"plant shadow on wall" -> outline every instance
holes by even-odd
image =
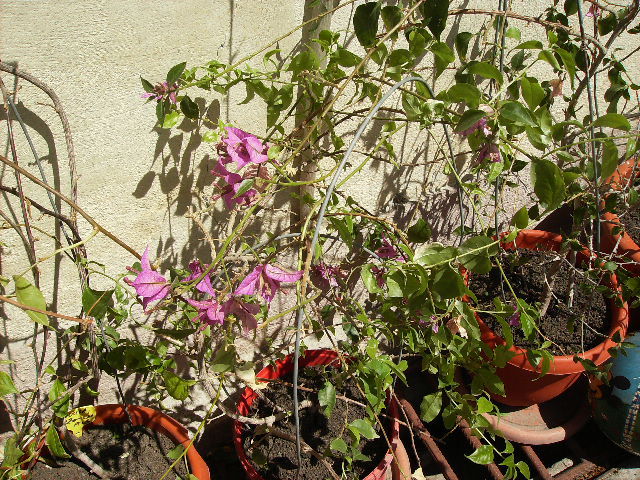
[[[601,213],[621,209],[605,182],[621,162],[637,154],[638,137],[627,116],[637,105],[630,92],[639,88],[631,77],[620,80],[621,62],[608,54],[601,41],[612,43],[638,14],[638,1],[612,16],[590,12],[599,39],[584,33],[581,1],[548,7],[541,18],[514,13],[501,1],[502,12],[455,9],[445,0],[394,5],[372,2],[348,2],[335,8],[353,7],[348,26],[329,23],[310,32],[310,42],[282,55],[275,41],[233,65],[213,60],[200,65],[176,64],[161,81],[141,79],[144,96],[156,110],[157,145],[150,175],[143,177],[133,195],[142,198],[157,186],[166,198],[169,231],[158,247],[150,245],[140,254],[74,207],[93,228],[136,257],[125,272],[111,272],[107,266],[78,262],[110,286],[84,285],[79,328],[49,330],[96,359],[88,366],[69,360],[82,382],[100,373],[114,377],[123,402],[122,380],[135,380],[125,395],[159,406],[172,405],[186,419],[198,418],[197,437],[217,413],[234,420],[234,443],[241,464],[251,478],[271,478],[313,468],[332,478],[383,477],[393,458],[401,466],[395,391],[410,382],[408,357],[433,378],[432,390],[423,394],[419,408],[422,421],[442,424],[445,437],[466,423],[479,440],[463,461],[500,468],[506,478],[530,477],[530,467],[483,414],[550,400],[583,375],[607,381],[608,357],[620,355],[628,325],[627,301],[637,303],[638,282],[613,253],[601,248]],[[37,415],[29,415],[7,449],[6,471],[15,477],[37,460],[44,442],[54,456],[77,455],[71,435],[58,435],[85,410],[76,409],[74,384],[64,373],[44,367],[36,383],[49,400]],[[264,129],[227,124],[204,98],[215,93],[232,98],[236,89],[265,109]],[[3,282],[3,300],[28,310],[35,323],[62,316],[47,309],[43,293],[23,275]],[[566,201],[574,203],[573,227],[566,239],[528,228]],[[600,67],[610,89],[599,111],[591,100],[578,109],[582,89],[592,84]],[[492,16],[473,32],[448,31],[447,24],[454,15]],[[575,340],[570,351],[547,327],[573,338],[593,329],[594,347]],[[0,375],[2,395],[23,396],[10,376]],[[610,321],[589,323],[579,307],[597,297],[600,307],[588,316]],[[526,182],[529,187],[511,206],[504,194]],[[525,38],[519,22],[536,23],[538,40]],[[184,248],[178,217],[191,217]],[[196,393],[206,392],[206,413],[194,407]],[[4,164],[33,180],[23,168],[0,156]],[[362,199],[352,185],[368,181]],[[435,175],[441,173],[450,191],[443,191]],[[44,440],[29,444],[27,433]],[[317,14],[327,21],[331,9]],[[422,201],[438,191],[432,204]],[[625,140],[624,153],[614,142]]]

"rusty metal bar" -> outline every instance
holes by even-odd
[[[461,428],[462,432],[474,448],[478,448],[483,445],[478,438],[474,436],[469,425],[465,420],[458,416],[458,421]],[[503,480],[503,475],[495,463],[491,463],[486,465],[486,466],[494,480]]]
[[[531,446],[521,444],[520,447],[534,467],[542,480],[553,480],[554,478],[550,473],[537,454]]]
[[[587,460],[584,460],[577,465],[566,470],[555,477],[554,480],[587,480],[592,479],[606,472],[608,469],[604,467]]]
[[[411,425],[427,448],[433,459],[439,467],[441,472],[447,480],[460,480],[453,470],[440,449],[420,419],[415,410],[409,401],[403,398],[398,396],[398,401]]]

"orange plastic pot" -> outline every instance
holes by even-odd
[[[384,480],[394,455],[393,451],[397,451],[399,438],[398,407],[394,398],[389,405],[390,413],[394,420],[389,433],[389,439],[392,446],[374,470],[366,476],[364,480]],[[242,421],[235,421],[233,435],[233,440],[237,455],[250,480],[265,480],[256,470],[244,451],[242,435],[244,429]],[[299,360],[299,367],[330,365],[338,366],[340,362],[338,355],[334,350],[307,350]],[[257,379],[271,380],[283,377],[293,372],[293,355],[289,355],[282,360],[277,361],[275,365],[266,367],[257,374]],[[250,416],[250,407],[258,395],[248,386],[243,393],[237,405],[237,411],[240,416]]]
[[[624,268],[635,275],[640,275],[640,247],[626,231],[619,233],[614,233],[614,228],[622,226],[621,220],[615,213],[609,212],[605,212],[602,216],[603,220],[601,229],[602,233],[601,240],[601,247],[604,252],[611,253],[615,250],[616,254],[620,258],[621,264]],[[606,181],[614,190],[622,190],[629,187],[634,178],[640,174],[640,166],[636,159],[630,159],[618,166],[615,172]]]
[[[129,423],[129,416],[132,425],[146,427],[167,437],[175,444],[181,444],[185,449],[190,472],[200,480],[210,480],[210,475],[208,467],[191,442],[186,428],[173,418],[154,409],[147,407],[131,405],[126,406],[129,415],[128,417],[122,404],[106,404],[96,406],[96,419],[86,427],[116,425]]]
[[[528,406],[551,400],[565,391],[578,380],[585,370],[582,364],[573,360],[573,355],[564,355],[554,356],[548,373],[540,378],[541,368],[533,366],[527,358],[527,350],[514,345],[509,349],[516,355],[502,368],[497,369],[497,374],[505,385],[505,396],[492,396],[498,401],[511,406]],[[610,301],[611,326],[608,338],[595,347],[579,355],[581,358],[590,360],[597,365],[601,365],[610,358],[609,349],[618,345],[612,338],[616,332],[622,339],[626,334],[629,323],[629,312],[626,302],[620,307],[616,306],[614,301]],[[504,250],[512,250],[519,248],[534,250],[559,251],[563,239],[560,235],[548,232],[533,230],[521,230],[514,241],[500,244]],[[480,316],[476,314],[483,341],[493,348],[499,345],[505,345],[506,341],[490,329]],[[613,273],[605,284],[619,292],[621,291],[616,278]],[[578,262],[585,262],[589,257],[589,252],[584,250],[578,253]],[[468,282],[473,290],[473,275]]]

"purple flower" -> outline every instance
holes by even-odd
[[[601,13],[600,9],[597,4],[592,3],[586,15],[586,17],[597,17],[601,15]]]
[[[490,161],[496,163],[501,161],[500,151],[497,145],[492,143],[487,143],[489,144],[485,144],[479,152],[478,161],[481,162],[488,157]]]
[[[465,137],[470,135],[477,130],[482,130],[485,136],[491,135],[491,131],[487,125],[487,119],[484,117],[482,117],[470,127],[468,129],[458,132],[456,132]]]
[[[226,156],[220,158],[212,171],[212,174],[221,178],[227,185],[219,186],[222,191],[221,196],[225,202],[226,206],[230,209],[236,205],[250,205],[255,199],[258,192],[252,188],[239,195],[237,195],[245,178],[236,173],[231,172],[224,166],[232,161],[230,157]]]
[[[252,330],[257,329],[257,321],[255,315],[260,311],[260,307],[257,305],[245,302],[234,296],[233,296],[223,304],[221,310],[225,317],[229,315],[233,315],[242,323],[244,334],[248,334]]]
[[[375,252],[378,257],[383,258],[391,259],[400,261],[404,261],[404,259],[393,244],[390,243],[386,236],[382,235],[382,246],[378,248]]]
[[[182,281],[186,283],[194,280],[198,278],[203,274],[204,270],[201,265],[199,261],[195,260],[189,264],[189,268],[192,273]],[[214,297],[216,296],[216,293],[212,286],[210,274],[208,274],[196,285],[196,289],[203,293],[207,293]],[[205,268],[209,267],[207,265]]]
[[[171,86],[165,81],[154,86],[153,92],[146,92],[141,95],[142,98],[154,99],[158,101],[162,101],[166,96],[170,101],[171,103],[176,104],[177,102],[177,94],[178,84],[176,83],[172,84]]]
[[[385,274],[387,270],[383,267],[382,267],[375,266],[371,267],[371,273],[375,276],[378,287],[382,288],[385,284],[385,280],[384,275]]]
[[[243,280],[233,294],[237,296],[242,295],[254,295],[257,290],[263,299],[269,303],[273,300],[275,294],[280,288],[281,282],[295,282],[302,279],[303,271],[288,272],[276,266],[268,264],[260,264]]]
[[[231,127],[226,127],[227,134],[227,138],[223,139],[223,143],[227,145],[227,153],[237,164],[239,169],[250,163],[259,164],[268,161],[267,153],[268,145],[264,143],[254,135],[237,128]]]
[[[521,324],[520,317],[520,313],[517,309],[514,313],[508,320],[509,325],[513,327],[519,327]]]
[[[142,304],[145,311],[149,303],[162,300],[168,296],[170,292],[170,286],[165,277],[152,269],[149,262],[148,255],[149,247],[147,247],[141,259],[142,271],[138,272],[130,268],[128,270],[139,273],[134,280],[124,279],[124,281],[135,289],[136,293],[142,300]]]
[[[312,269],[313,273],[318,275],[322,280],[325,285],[331,287],[338,287],[339,285],[337,279],[342,277],[339,267],[330,265],[322,262],[313,266]]]
[[[199,301],[191,299],[187,299],[188,303],[198,310],[198,314],[196,318],[202,323],[210,325],[222,325],[224,322],[224,313],[221,307],[215,299],[208,299],[203,301]]]

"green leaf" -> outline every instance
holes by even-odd
[[[631,128],[630,122],[624,115],[616,113],[607,113],[594,121],[593,124],[594,127],[605,127],[629,131]]]
[[[70,456],[65,450],[61,442],[57,430],[52,424],[47,431],[46,438],[46,444],[49,450],[55,457],[64,458],[70,458]]]
[[[348,449],[346,442],[341,438],[336,438],[331,441],[330,445],[330,449],[336,451],[338,451],[342,453],[347,453]]]
[[[466,110],[460,119],[454,129],[455,132],[460,133],[466,130],[472,126],[476,123],[482,118],[486,116],[486,112],[479,110],[472,110]]]
[[[611,176],[614,172],[618,166],[619,154],[617,147],[612,140],[606,140],[604,143],[602,165],[600,176],[601,179],[605,179]]]
[[[543,45],[540,41],[536,40],[529,40],[531,41],[526,41],[513,48],[515,49],[543,49]]]
[[[519,29],[515,27],[510,27],[506,30],[505,35],[507,38],[511,38],[516,40],[520,40],[521,38],[521,33]]]
[[[109,307],[113,306],[112,296],[114,292],[114,289],[104,291],[94,290],[89,287],[86,287],[82,294],[82,304],[85,314],[99,320],[103,318],[108,310]]]
[[[16,297],[18,302],[27,306],[43,310],[47,310],[46,302],[41,291],[22,276],[13,276],[16,289]],[[25,310],[28,316],[35,322],[46,326],[50,325],[48,317],[43,313],[27,310]]]
[[[431,0],[431,1],[423,3],[421,7],[424,22],[435,37],[440,41],[440,36],[446,25],[449,7],[449,0]]]
[[[543,207],[548,210],[555,209],[561,204],[565,197],[565,186],[563,176],[561,171],[555,164],[550,161],[542,159],[538,159],[531,162],[531,178],[534,191]]]
[[[528,226],[529,222],[528,212],[526,207],[522,207],[514,216],[511,223],[513,225],[520,229],[524,229]]]
[[[328,418],[330,418],[334,407],[336,402],[336,390],[334,385],[327,379],[324,386],[318,393],[318,399],[320,406],[324,407],[324,415]]]
[[[382,8],[381,13],[382,18],[386,31],[388,32],[401,22],[403,16],[402,11],[398,6],[393,5],[389,5]],[[392,38],[397,38],[397,30],[392,36]]]
[[[142,77],[140,76],[141,83],[143,88],[145,92],[149,93],[153,93],[154,89],[154,86],[148,81]]]
[[[218,350],[218,351],[211,364],[211,370],[217,373],[224,373],[230,371],[234,369],[236,353],[234,348],[232,346],[225,348]]]
[[[484,274],[489,272],[492,267],[490,257],[498,252],[498,248],[494,240],[486,236],[477,236],[467,239],[460,247],[460,261],[467,269],[477,273]]]
[[[170,86],[176,82],[181,76],[184,71],[186,66],[186,61],[176,65],[170,69],[167,75],[166,80]]]
[[[486,62],[479,62],[471,65],[466,69],[470,73],[479,75],[485,78],[492,79],[496,80],[498,84],[503,84],[503,77],[499,70],[495,66],[490,64]]]
[[[373,427],[370,422],[365,419],[356,419],[347,426],[355,433],[357,432],[364,437],[370,440],[379,437],[379,436],[375,431]]]
[[[457,83],[448,90],[446,94],[450,102],[458,102],[462,101],[466,102],[469,107],[475,109],[480,104],[481,94],[480,90],[476,86],[465,83]]]
[[[236,193],[233,198],[237,198],[241,196],[251,189],[254,185],[256,180],[255,178],[250,178],[243,180],[240,186],[240,187]]]
[[[513,101],[506,101],[500,109],[500,115],[506,120],[517,125],[538,126],[529,110],[520,103]]]
[[[10,468],[15,466],[19,464],[21,459],[25,453],[18,447],[15,436],[11,436],[6,442],[4,446],[4,457],[1,466]]]
[[[419,243],[424,243],[430,240],[432,232],[430,225],[424,220],[421,218],[407,230],[407,237],[410,242]]]
[[[613,31],[616,27],[617,23],[617,18],[614,13],[610,13],[605,17],[600,18],[598,22],[598,31],[601,36],[607,35]]]
[[[438,294],[442,299],[446,299],[460,297],[467,291],[463,280],[459,272],[454,270],[450,266],[446,266],[439,269],[435,274],[433,278],[433,284],[432,288],[434,293]]]
[[[188,96],[184,96],[180,103],[180,107],[184,115],[188,118],[193,119],[197,119],[200,114],[198,105]]]
[[[488,464],[493,463],[494,459],[494,448],[490,445],[483,445],[478,448],[471,454],[466,457],[475,463],[484,465]]]
[[[319,66],[319,61],[316,55],[313,51],[309,49],[305,49],[297,54],[291,61],[286,70],[293,72],[294,76],[298,75],[301,71],[311,71],[316,70]]]
[[[361,45],[366,48],[372,46],[376,43],[376,37],[381,7],[379,2],[368,2],[358,6],[355,11],[353,18],[353,24],[355,33],[358,40]]]
[[[162,375],[167,391],[171,397],[181,401],[187,399],[189,396],[190,387],[197,382],[193,380],[185,380],[179,377],[179,376],[168,370],[163,370]]]
[[[180,118],[180,112],[174,110],[166,114],[162,123],[162,128],[165,129],[170,129],[174,127],[179,122]]]
[[[565,68],[567,71],[572,89],[574,86],[574,81],[576,73],[576,65],[575,58],[573,54],[564,49],[559,47],[555,47],[554,50],[561,58]]]
[[[166,454],[167,457],[172,460],[176,460],[182,456],[184,451],[185,451],[184,446],[181,444],[175,447],[168,452]]]
[[[427,423],[431,422],[437,417],[440,412],[442,408],[442,404],[443,400],[442,391],[438,390],[437,392],[424,396],[420,406],[420,412],[421,419]]]
[[[576,0],[565,0],[564,5],[564,10],[567,16],[570,16],[578,12],[578,1]]]
[[[468,46],[470,41],[473,36],[471,32],[461,32],[456,35],[454,42],[455,48],[459,59],[466,61],[466,58],[468,50]]]
[[[545,91],[535,79],[530,79],[527,77],[523,77],[521,80],[521,86],[522,96],[529,108],[534,109],[539,106],[546,95]]]
[[[434,54],[435,58],[436,74],[436,78],[445,70],[447,66],[455,60],[455,56],[452,50],[446,43],[442,42],[435,42],[431,45],[430,49]]]
[[[374,265],[368,264],[363,266],[361,270],[361,274],[363,282],[365,286],[370,293],[381,293],[382,289],[378,286],[376,277],[371,271],[372,266]]]
[[[348,68],[353,67],[359,64],[362,59],[357,55],[342,47],[338,47],[332,56],[332,58],[335,58],[338,64],[343,67]]]
[[[49,393],[49,401],[54,402],[51,408],[54,412],[57,417],[63,418],[67,415],[69,404],[70,399],[69,395],[62,396],[66,390],[65,385],[58,379],[56,379],[53,384]]]
[[[560,70],[560,66],[552,51],[550,50],[543,50],[538,54],[538,59],[543,60],[550,64],[554,69],[559,70]]]
[[[485,397],[480,397],[477,402],[476,411],[477,414],[487,413],[492,411],[494,407],[492,403]]]
[[[15,386],[13,381],[9,374],[5,372],[0,371],[0,397],[3,397],[7,395],[12,394],[19,393]]]

